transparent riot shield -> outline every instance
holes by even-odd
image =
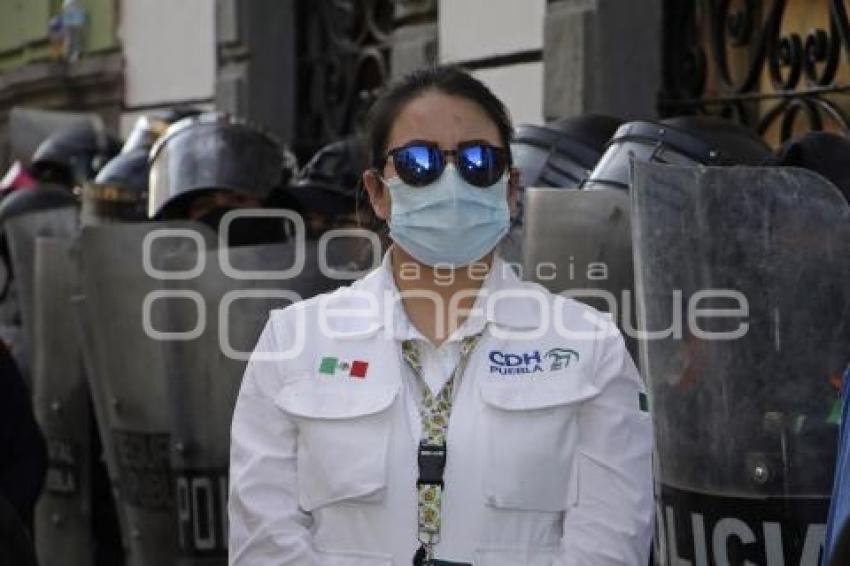
[[[630,217],[630,197],[626,190],[611,188],[588,190],[544,188],[528,188],[525,195],[524,237],[522,270],[525,278],[541,284],[551,291],[573,297],[603,311],[611,313],[625,335],[632,355],[636,357],[636,344],[633,339],[635,322],[633,291],[633,268]]]
[[[82,296],[78,298],[78,312],[83,332],[90,384],[112,478],[117,481],[117,499],[125,533],[129,563],[134,565],[173,564],[177,553],[176,517],[169,460],[170,444],[166,364],[162,338],[155,333],[162,325],[150,308],[170,275],[164,271],[160,260],[174,251],[187,248],[205,251],[214,247],[214,237],[200,225],[187,226],[175,223],[147,223],[130,225],[105,225],[84,228],[80,238],[79,260]]]
[[[34,526],[39,562],[42,566],[82,566],[91,564],[94,553],[92,545],[92,456],[92,423],[90,401],[72,315],[70,299],[75,285],[76,264],[71,255],[72,240],[38,237],[34,243],[34,280],[31,354],[33,361],[32,371],[34,412],[48,445],[48,469],[44,489],[35,510]]]
[[[10,219],[5,226],[14,275],[14,287],[23,328],[24,350],[27,354],[26,367],[21,370],[30,387],[32,362],[30,348],[33,341],[33,335],[35,272],[35,240],[39,237],[73,238],[79,229],[79,210],[75,207],[69,206],[25,214]]]
[[[673,565],[749,564],[817,566],[822,549],[836,448],[838,379],[850,356],[850,286],[847,279],[850,254],[850,213],[846,201],[832,185],[812,172],[789,168],[688,168],[633,163],[632,216],[642,369],[650,390],[656,442],[657,520],[656,556],[660,563]]]
[[[209,251],[200,263],[196,250],[172,254],[164,264],[173,272],[184,272],[201,263],[205,269],[192,279],[170,279],[165,283],[168,291],[153,308],[163,313],[163,332],[170,335],[166,340],[169,380],[169,405],[171,409],[172,455],[178,523],[179,564],[206,565],[227,563],[227,498],[230,426],[232,413],[247,360],[268,318],[269,311],[335,288],[350,281],[328,278],[318,267],[316,242],[294,242],[284,244],[220,249],[221,254]],[[301,255],[305,264],[298,270],[296,255]],[[222,258],[228,263],[227,272],[223,269]]]

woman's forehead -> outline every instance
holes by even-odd
[[[397,147],[414,140],[424,140],[436,142],[445,149],[454,148],[460,142],[474,139],[487,141],[495,145],[502,145],[497,126],[480,105],[469,99],[432,90],[424,93],[411,100],[401,109],[394,122],[388,138],[387,148]]]

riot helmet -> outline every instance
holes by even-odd
[[[685,116],[668,119],[661,122],[638,121],[626,123],[619,128],[609,143],[607,150],[582,186],[588,189],[610,186],[627,189],[629,185],[631,159],[647,162],[653,162],[684,166],[704,165],[709,166],[755,165],[764,164],[771,156],[770,148],[751,130],[726,120],[710,117]]]
[[[557,120],[542,126],[524,124],[517,126],[511,146],[515,166],[520,170],[520,186],[574,187],[579,185],[588,175],[604,152],[608,141],[623,121],[613,117],[601,115],[586,115]]]
[[[360,198],[362,189],[360,183],[361,174],[368,166],[368,160],[366,140],[362,136],[354,135],[332,143],[322,148],[309,160],[287,192],[295,203],[304,220],[310,237],[319,237],[330,230],[349,230],[362,228],[363,232],[332,238],[329,245],[324,247],[325,261],[339,270],[358,271],[378,259],[385,244],[376,234],[369,234],[365,231],[378,232],[378,225],[371,210],[365,206],[358,210],[366,200]]]
[[[67,187],[82,186],[86,181],[91,180],[105,163],[119,152],[120,144],[116,139],[106,133],[99,118],[75,124],[57,132],[46,139],[39,145],[32,157],[31,171],[34,177],[43,183],[56,183]]]
[[[130,151],[121,153],[104,166],[92,183],[88,183],[83,189],[82,200],[82,215],[84,223],[90,224],[105,220],[126,221],[141,221],[147,219],[148,177],[148,148],[140,147]]]
[[[148,216],[154,219],[198,218],[203,212],[194,211],[197,199],[203,196],[209,203],[202,208],[207,209],[222,206],[224,201],[239,206],[239,201],[260,203],[280,181],[283,169],[283,152],[279,143],[259,128],[227,114],[211,112],[183,119],[171,125],[153,147],[150,154]]]
[[[324,146],[316,153],[299,173],[291,186],[289,193],[300,206],[301,210],[308,214],[315,214],[330,217],[354,213],[356,207],[361,173],[367,168],[366,146],[363,137],[353,136]]]

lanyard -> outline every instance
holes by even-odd
[[[423,433],[418,452],[419,477],[417,481],[418,501],[418,539],[421,545],[414,556],[413,561],[414,566],[433,563],[433,547],[440,541],[442,492],[444,488],[443,475],[446,459],[446,438],[449,420],[452,408],[454,387],[465,369],[472,352],[480,337],[481,333],[465,337],[461,342],[460,359],[447,382],[436,396],[432,394],[422,375],[422,364],[416,344],[411,340],[402,341],[402,355],[419,382],[422,390],[422,403],[420,409]]]

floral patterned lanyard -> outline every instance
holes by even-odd
[[[473,350],[481,336],[480,333],[463,338],[461,344],[459,361],[446,384],[436,395],[432,394],[422,375],[422,365],[418,349],[412,340],[405,340],[402,344],[402,356],[420,383],[422,394],[422,402],[420,410],[422,420],[423,436],[419,448],[419,478],[417,482],[418,498],[418,539],[421,544],[413,559],[414,566],[428,564],[433,560],[433,547],[440,541],[442,492],[444,487],[442,479],[445,465],[447,430],[452,407],[454,386],[463,373]]]

